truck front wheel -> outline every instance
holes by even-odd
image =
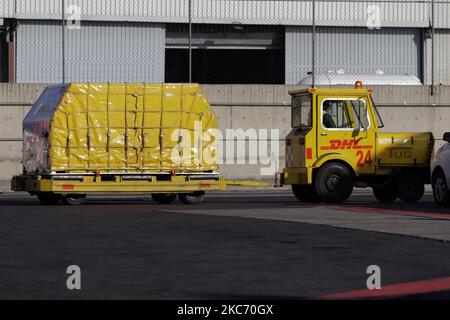
[[[345,166],[339,163],[327,163],[321,168],[316,177],[316,182],[315,187],[319,196],[324,202],[337,203],[346,201],[350,196],[353,190],[353,176],[350,170]]]
[[[292,186],[292,190],[296,198],[302,202],[311,203],[316,203],[321,201],[321,199],[317,193],[316,188],[312,185],[299,185],[295,184],[293,185]]]
[[[422,197],[424,193],[424,182],[420,174],[413,172],[405,172],[398,177],[396,182],[396,186],[395,190],[399,198],[405,202],[411,203],[419,201]]]
[[[390,186],[378,187],[373,187],[373,193],[376,199],[382,202],[392,202],[396,200],[398,196],[395,190],[392,186],[388,185]]]

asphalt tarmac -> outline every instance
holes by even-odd
[[[439,208],[434,204],[431,194],[427,193],[418,204],[406,204],[399,201],[389,204],[378,203],[369,192],[356,192],[345,205],[301,204],[288,192],[263,191],[216,193],[209,194],[201,205],[185,205],[178,201],[169,205],[156,204],[148,197],[101,196],[91,197],[81,206],[56,205],[52,206],[41,205],[35,198],[22,193],[6,193],[0,196],[0,299],[294,299],[450,299],[450,208]],[[67,290],[66,281],[69,276],[66,272],[69,265],[78,265],[81,271],[81,290]],[[366,283],[369,276],[367,268],[373,265],[380,267],[381,290],[368,290]]]

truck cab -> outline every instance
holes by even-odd
[[[423,196],[425,183],[429,183],[429,167],[434,141],[432,133],[408,133],[404,132],[388,133],[380,132],[384,125],[379,113],[371,97],[372,89],[363,89],[361,83],[357,81],[354,89],[322,88],[312,88],[288,92],[292,95],[291,131],[286,138],[286,162],[281,179],[283,184],[291,184],[295,196],[300,200],[306,202],[342,202],[348,199],[355,187],[371,187],[377,200],[389,202],[398,198],[407,202],[417,201]]]

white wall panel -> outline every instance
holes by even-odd
[[[80,30],[66,30],[65,39],[66,82],[76,81],[144,82],[163,82],[164,78],[165,36],[165,28],[161,25],[145,23],[86,22],[81,24]],[[17,82],[57,83],[62,81],[62,61],[61,38],[62,29],[59,23],[53,22],[27,21],[21,21],[18,26],[17,43]]]
[[[388,75],[414,75],[421,79],[421,35],[420,30],[403,28],[372,30],[365,28],[341,28],[321,27],[317,29],[316,44],[316,74],[343,71],[348,74],[355,73],[374,74],[379,70]],[[296,84],[312,70],[312,39],[311,28],[305,27],[286,27],[286,84]]]
[[[231,23],[236,22],[248,24],[266,24],[307,25],[311,24],[311,1],[301,0],[192,0],[193,23]],[[405,0],[359,1],[350,1],[344,2],[325,0],[317,0],[316,20],[318,25],[355,26],[366,26],[369,14],[368,7],[375,5],[379,7],[382,27],[429,27],[430,1],[426,2],[415,1],[411,3],[405,3]],[[83,20],[114,21],[180,22],[188,22],[188,0],[66,0],[66,6],[77,5],[82,9]],[[0,14],[6,17],[13,17],[21,19],[61,19],[61,0],[1,0],[0,5]],[[436,27],[450,28],[450,4],[445,3],[441,0],[436,5]]]

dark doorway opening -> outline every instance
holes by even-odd
[[[285,58],[284,51],[279,49],[200,49],[194,49],[192,52],[192,81],[197,83],[208,84],[284,84],[285,80]],[[188,72],[189,66],[188,54],[188,49],[171,49],[167,48],[165,60],[165,82],[188,82],[189,78]]]
[[[8,68],[9,64],[8,57],[8,51],[7,34],[7,30],[5,27],[1,27],[0,30],[0,82],[8,82]]]

